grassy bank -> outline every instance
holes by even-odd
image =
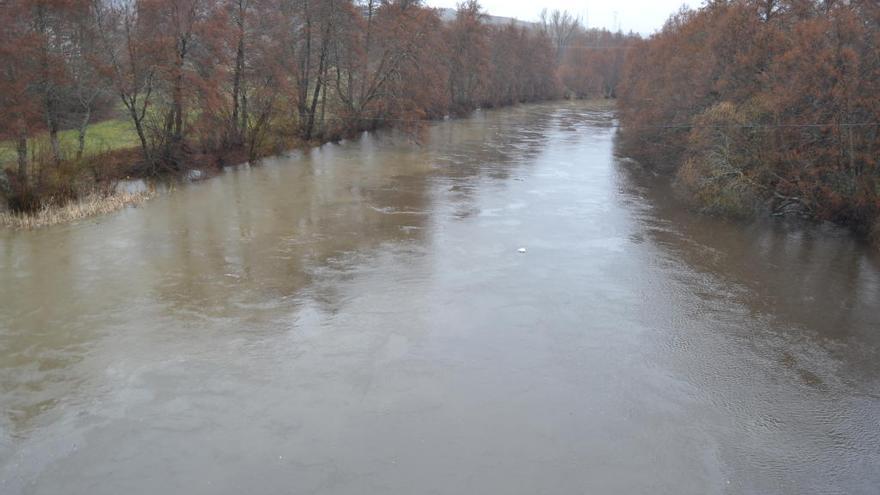
[[[111,119],[89,125],[86,130],[84,152],[84,157],[94,157],[111,151],[130,148],[138,146],[138,138],[129,121],[124,119]],[[59,140],[67,155],[74,155],[78,146],[78,132],[74,130],[66,130],[59,133]],[[17,158],[15,142],[0,141],[0,167],[14,162]],[[49,140],[47,135],[42,135],[28,140],[28,149],[37,155],[46,152],[49,148]]]
[[[78,147],[78,130],[67,130],[58,134],[65,159],[58,163],[52,163],[50,155],[50,143],[47,135],[40,135],[28,140],[29,159],[28,186],[21,189],[16,172],[16,156],[15,143],[0,140],[0,227],[19,229],[33,229],[107,213],[145,201],[151,197],[153,193],[116,193],[116,184],[125,179],[151,179],[159,177],[173,180],[183,178],[192,170],[201,170],[200,178],[212,176],[226,165],[246,162],[254,156],[241,147],[207,152],[200,150],[197,143],[187,142],[177,164],[173,168],[163,164],[152,165],[145,164],[137,135],[129,121],[124,119],[110,119],[89,125],[86,130],[82,158],[75,158]],[[280,146],[291,148],[302,145],[295,137],[283,136],[254,151],[256,158],[280,153]]]

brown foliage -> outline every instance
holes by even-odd
[[[560,79],[573,96],[580,98],[592,97],[615,98],[625,58],[628,50],[638,38],[634,36],[600,30],[591,30],[578,33],[568,45],[560,67]]]
[[[560,14],[560,32],[514,26],[487,26],[480,5],[472,0],[461,3],[455,21],[443,23],[435,10],[413,0],[6,0],[0,12],[0,91],[0,139],[20,143],[19,165],[1,182],[14,206],[23,209],[41,208],[46,202],[86,195],[82,184],[132,172],[143,174],[176,173],[194,165],[212,166],[236,158],[251,159],[308,141],[334,139],[382,126],[418,127],[422,121],[479,108],[559,97],[558,60],[562,33],[566,42],[582,30],[572,17]],[[138,158],[128,149],[85,161],[81,152],[90,120],[103,114],[129,119],[139,141]],[[605,96],[613,95],[615,69],[592,60],[585,72],[569,73],[566,80],[573,87],[596,85]],[[57,134],[66,129],[79,129],[80,147],[75,156],[60,149]],[[44,157],[28,149],[28,138],[48,134],[52,147]],[[572,58],[569,65],[580,65],[583,60]],[[123,167],[119,159],[137,161]]]
[[[736,0],[711,2],[697,11],[681,11],[670,19],[662,31],[631,49],[624,65],[619,94],[624,150],[661,169],[678,170],[679,180],[703,206],[711,208],[721,194],[742,196],[726,202],[742,212],[744,203],[766,203],[774,213],[793,211],[846,224],[866,233],[880,216],[880,171],[877,166],[880,127],[880,6],[870,1],[832,2],[804,0]],[[743,188],[718,179],[734,177]],[[726,150],[721,160],[718,151],[722,141]]]
[[[489,106],[502,106],[557,97],[560,92],[560,86],[555,74],[556,68],[554,47],[549,37],[542,32],[532,33],[525,28],[511,24],[491,31],[489,39],[491,71],[488,75],[486,100]]]

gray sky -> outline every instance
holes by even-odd
[[[604,27],[614,31],[618,26],[625,31],[635,31],[646,35],[660,29],[667,18],[685,3],[694,6],[700,6],[702,0],[618,0],[479,0],[485,11],[493,15],[512,17],[529,21],[536,20],[542,8],[566,10],[582,16],[590,27]],[[425,0],[428,5],[436,7],[455,7],[458,0]]]

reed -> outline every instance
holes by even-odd
[[[141,191],[139,192],[118,192],[110,194],[90,194],[80,199],[59,206],[53,205],[47,205],[34,212],[26,213],[0,212],[0,225],[11,229],[28,230],[74,221],[119,210],[129,206],[135,206],[154,196],[155,191]]]

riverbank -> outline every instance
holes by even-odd
[[[5,212],[0,213],[0,226],[18,230],[27,230],[80,220],[113,212],[131,206],[136,206],[155,196],[155,189],[135,192],[120,191],[104,194],[94,193],[82,198],[60,205],[47,205],[34,212],[25,213]]]
[[[230,147],[209,151],[193,151],[196,143],[188,143],[181,147],[185,151],[172,163],[146,163],[141,151],[126,132],[117,132],[118,141],[107,141],[105,129],[111,128],[118,131],[118,120],[95,123],[94,127],[101,138],[90,138],[82,158],[66,160],[58,164],[43,164],[39,167],[32,167],[27,190],[20,188],[8,157],[6,170],[0,170],[0,174],[6,181],[0,183],[0,198],[3,204],[0,208],[0,227],[21,230],[35,229],[110,213],[131,206],[136,206],[156,196],[156,186],[143,191],[132,192],[119,187],[120,183],[137,180],[149,183],[205,180],[218,174],[227,166],[256,161],[288,151],[306,149],[322,145],[339,138],[315,139],[304,141],[294,136],[278,136],[259,147]]]
[[[34,229],[106,214],[131,206],[137,206],[157,195],[155,187],[146,192],[134,193],[120,190],[117,186],[118,182],[131,180],[190,181],[204,180],[219,174],[225,167],[245,163],[256,163],[265,158],[296,150],[307,150],[354,136],[361,132],[378,130],[396,126],[374,125],[367,129],[352,130],[346,134],[334,133],[306,141],[293,136],[275,136],[261,147],[247,150],[242,147],[205,152],[190,152],[174,167],[147,165],[127,134],[119,131],[113,123],[101,122],[94,125],[103,136],[106,128],[113,128],[122,139],[118,142],[108,141],[104,138],[89,140],[98,143],[107,151],[100,152],[87,146],[85,159],[65,161],[54,170],[50,180],[55,182],[44,195],[48,198],[33,206],[22,208],[10,208],[0,213],[0,227],[21,230]],[[581,100],[584,106],[597,110],[612,111],[615,105],[613,100],[603,99]],[[411,131],[441,120],[439,118],[408,122],[407,129]],[[452,118],[469,118],[470,113]],[[530,104],[526,102],[505,107]],[[25,197],[23,201],[34,200]],[[10,202],[7,196],[4,202]]]

